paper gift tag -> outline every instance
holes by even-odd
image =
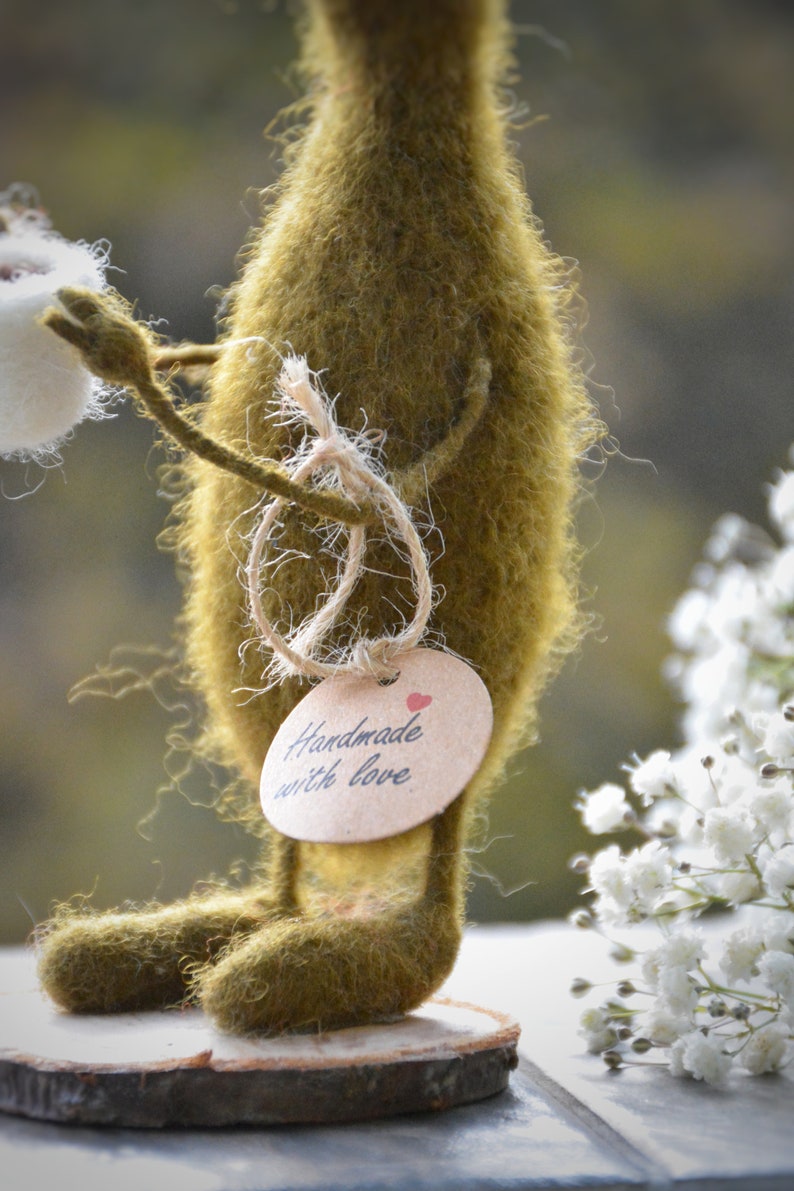
[[[300,840],[330,843],[361,842],[394,836],[433,817],[451,803],[477,771],[489,743],[493,719],[490,697],[477,673],[462,660],[439,650],[415,649],[394,659],[400,676],[387,686],[370,677],[341,675],[325,679],[298,704],[282,724],[270,747],[262,771],[260,792],[263,811],[270,823],[283,834]]]

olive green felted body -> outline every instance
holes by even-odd
[[[570,520],[578,457],[593,434],[581,378],[570,360],[562,269],[546,249],[507,148],[499,88],[507,62],[508,31],[501,0],[309,0],[303,60],[311,81],[311,118],[232,294],[227,336],[235,341],[214,369],[202,426],[210,435],[262,458],[284,458],[297,444],[273,415],[273,394],[282,354],[291,349],[319,370],[341,426],[384,430],[386,467],[396,479],[431,450],[440,449],[462,415],[466,384],[483,358],[492,371],[485,409],[458,454],[451,453],[416,510],[438,530],[428,538],[434,583],[444,592],[430,626],[481,674],[494,702],[495,731],[485,764],[464,795],[430,825],[373,845],[298,845],[274,835],[272,897],[258,919],[242,913],[229,950],[199,974],[202,1001],[222,1026],[241,1031],[350,1024],[405,1012],[438,986],[454,961],[461,923],[465,872],[461,852],[467,820],[532,717],[534,702],[556,659],[576,635],[575,556]],[[194,460],[180,541],[190,574],[184,619],[189,667],[208,708],[204,751],[241,772],[255,789],[264,756],[277,727],[309,687],[296,677],[261,695],[266,660],[252,639],[239,572],[260,495],[245,481]],[[319,553],[312,516],[291,508],[280,544],[309,555],[279,569],[275,590],[262,593],[269,616],[296,623],[315,610],[334,573]],[[410,576],[391,546],[375,542],[349,611],[358,633],[374,636],[398,628],[395,606],[410,614]],[[46,941],[43,973],[54,996],[72,1008],[114,1008],[114,998],[83,1000],[59,978],[57,931]],[[185,972],[210,959],[203,925],[188,942],[180,935],[171,969]],[[102,916],[71,949],[72,966],[94,963]],[[361,892],[369,911],[341,918],[331,907],[351,890]],[[140,991],[140,1004],[162,1002],[155,980]],[[162,937],[163,911],[147,912],[152,936]],[[183,904],[186,918],[196,917],[196,900]]]

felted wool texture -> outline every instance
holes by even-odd
[[[270,1033],[288,1030],[325,1030],[391,1020],[417,1007],[437,989],[453,968],[460,943],[463,914],[463,884],[461,878],[461,847],[465,817],[464,799],[458,799],[433,822],[424,893],[411,904],[405,902],[344,918],[330,909],[319,915],[282,915],[247,935],[238,935],[215,963],[196,975],[202,1005],[222,1029],[237,1033]]]
[[[316,0],[308,6],[304,64],[312,83],[312,119],[231,295],[230,337],[263,339],[228,351],[213,376],[204,429],[265,457],[281,457],[297,445],[268,415],[282,352],[288,344],[322,372],[326,392],[339,395],[335,413],[340,424],[358,428],[364,411],[369,425],[386,431],[386,465],[397,475],[440,442],[460,414],[461,396],[477,359],[485,356],[493,371],[487,407],[475,431],[429,495],[430,511],[445,544],[432,562],[432,578],[446,593],[432,624],[450,647],[477,667],[494,701],[495,729],[489,756],[466,798],[475,800],[531,719],[534,700],[577,624],[570,510],[576,487],[576,460],[592,436],[591,412],[566,339],[562,267],[547,251],[508,153],[497,85],[505,69],[508,33],[502,4],[487,0],[380,5]],[[250,488],[198,463],[183,537],[193,576],[187,610],[190,661],[209,708],[209,744],[255,783],[272,736],[307,687],[294,679],[261,697],[235,699],[230,692],[261,687],[263,659],[252,649],[228,527],[244,538],[252,526]],[[287,609],[296,623],[311,611],[328,582],[302,514],[290,512],[281,543],[309,556],[280,570],[276,590],[264,593],[266,615],[276,619]],[[351,609],[359,632],[376,635],[392,627],[393,605],[409,591],[405,569],[387,545],[374,549]],[[335,881],[356,880],[366,847],[301,846],[303,869],[333,864]],[[399,868],[402,839],[380,846],[381,880],[388,888],[390,868]]]
[[[282,460],[300,445],[274,416],[273,395],[283,353],[303,354],[336,400],[339,425],[385,431],[384,461],[396,483],[430,451],[444,460],[416,513],[419,520],[435,523],[444,548],[430,538],[433,580],[444,593],[430,627],[480,672],[494,703],[494,735],[485,763],[463,795],[431,823],[376,845],[304,845],[271,833],[272,888],[281,916],[235,939],[195,977],[204,1005],[222,1027],[241,1032],[356,1024],[407,1011],[440,985],[453,964],[463,915],[465,833],[510,750],[532,732],[535,701],[546,679],[579,632],[571,509],[577,490],[577,459],[595,438],[596,426],[569,346],[565,271],[545,245],[506,145],[507,129],[499,86],[509,66],[509,31],[501,0],[393,0],[309,0],[303,30],[303,66],[309,82],[310,119],[229,296],[228,346],[214,370],[201,424],[205,433],[257,458]],[[256,787],[265,753],[277,729],[309,686],[295,678],[261,695],[266,660],[252,643],[240,573],[259,498],[251,484],[198,461],[189,461],[190,490],[182,505],[179,549],[189,578],[183,624],[190,677],[208,706],[202,751],[248,778],[252,795],[240,814],[257,822]],[[317,549],[313,518],[290,506],[279,545],[296,551],[262,599],[268,619],[300,622],[335,578]],[[372,544],[366,572],[349,606],[356,633],[375,637],[395,628],[395,605],[410,614],[410,578],[405,564],[385,540]],[[463,394],[485,361],[492,371],[488,397],[475,429],[457,452],[445,446],[463,412]],[[351,891],[369,908],[352,921],[334,910]],[[46,987],[67,1008],[74,997],[67,980],[51,979]],[[152,911],[138,950],[161,937],[159,911]],[[104,932],[102,916],[84,923],[86,936]],[[332,643],[342,648],[352,625],[342,623]],[[57,929],[47,941],[54,954],[60,946]]]
[[[26,222],[15,232],[15,221],[8,221],[8,231],[0,231],[0,455],[44,456],[53,453],[72,428],[86,417],[105,416],[100,387],[83,364],[77,351],[40,324],[38,320],[47,308],[57,305],[56,291],[66,285],[79,285],[98,291],[104,287],[104,261],[101,253],[86,245],[71,243]]]
[[[202,967],[225,947],[234,936],[257,929],[275,913],[275,907],[253,893],[219,890],[162,907],[152,906],[138,910],[88,914],[63,906],[37,940],[39,975],[44,987],[56,994],[56,1000],[73,1013],[130,1012],[182,1003],[190,987],[194,971]]]
[[[202,1005],[224,1031],[245,1034],[338,1029],[367,1022],[390,1021],[420,1005],[438,986],[438,973],[451,971],[460,943],[460,926],[445,908],[419,903],[407,910],[389,910],[375,917],[342,920],[281,918],[242,939],[208,969],[201,982]]]
[[[503,5],[492,0],[374,5],[310,3],[305,65],[314,82],[312,120],[233,292],[229,336],[264,340],[229,348],[215,371],[203,426],[208,432],[264,457],[279,458],[296,445],[272,419],[272,395],[286,343],[322,374],[341,425],[367,424],[385,431],[387,467],[399,473],[442,439],[460,411],[461,394],[478,356],[485,355],[494,369],[487,409],[459,459],[436,484],[429,503],[445,549],[432,563],[432,578],[446,593],[434,621],[450,648],[474,664],[492,695],[496,717],[495,754],[525,721],[536,693],[576,617],[572,590],[570,506],[576,485],[575,462],[590,432],[590,411],[561,324],[561,267],[546,250],[505,147],[505,129],[495,85],[505,63]],[[193,576],[187,610],[190,661],[210,707],[209,728],[218,754],[256,781],[274,731],[307,688],[295,679],[259,698],[232,697],[237,688],[260,689],[263,663],[254,648],[238,654],[250,636],[229,528],[242,539],[253,524],[251,487],[197,463],[183,541]],[[290,511],[283,542],[311,556],[279,571],[278,590],[264,593],[265,613],[279,621],[285,607],[296,623],[312,610],[326,578],[302,513]],[[407,574],[389,546],[374,550],[352,610],[362,633],[375,635],[391,627],[389,600],[408,596]]]

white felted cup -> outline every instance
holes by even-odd
[[[10,215],[7,231],[0,232],[0,455],[34,458],[53,454],[72,428],[84,419],[107,416],[102,385],[84,368],[78,351],[38,321],[48,307],[59,306],[55,293],[64,286],[80,286],[99,291],[104,287],[105,252],[101,249],[67,241],[53,232],[43,222]]]

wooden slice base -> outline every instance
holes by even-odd
[[[436,997],[408,1016],[392,1024],[348,1029],[317,1035],[290,1035],[260,1040],[238,1038],[218,1033],[199,1009],[103,1016],[73,1016],[57,1012],[36,989],[0,990],[0,1111],[51,1121],[122,1127],[200,1127],[357,1121],[419,1111],[438,1110],[487,1098],[505,1089],[517,1060],[518,1024],[506,1015]]]

